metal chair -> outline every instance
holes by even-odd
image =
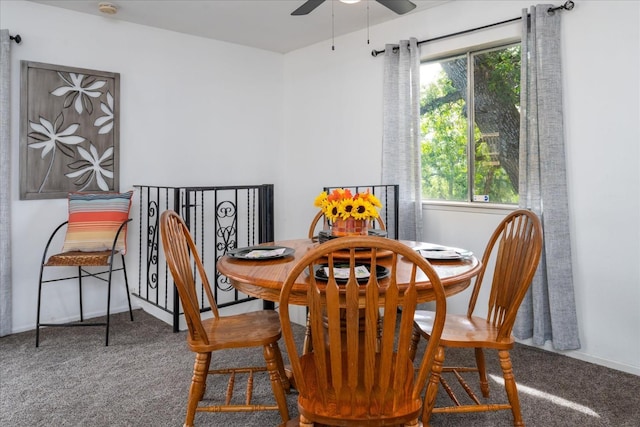
[[[36,348],[40,342],[40,327],[67,327],[105,326],[105,347],[109,344],[111,289],[113,273],[122,270],[129,309],[130,318],[133,322],[133,315],[126,271],[125,259],[123,254],[116,249],[121,234],[126,234],[126,226],[132,219],[128,219],[119,225],[110,250],[91,252],[73,251],[58,253],[48,256],[50,247],[56,236],[70,221],[65,221],[57,227],[51,235],[45,247],[40,268],[37,307],[36,334]],[[51,323],[41,322],[41,310],[43,285],[49,283],[63,281],[72,279],[78,279],[79,307],[79,322]],[[107,282],[107,297],[106,320],[102,322],[85,322],[83,312],[83,299],[82,292],[83,280],[87,277],[92,277]],[[77,267],[77,274],[60,278],[43,279],[45,270],[52,267]],[[88,271],[89,267],[101,267],[102,271],[96,272]],[[115,259],[120,257],[120,267],[114,267]]]

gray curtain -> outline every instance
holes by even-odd
[[[550,340],[555,350],[568,350],[580,348],[573,284],[571,246],[568,209],[562,103],[562,84],[560,42],[560,13],[547,12],[552,5],[536,5],[523,12],[521,98],[520,161],[520,205],[532,210],[540,216],[544,230],[544,248],[539,267],[528,294],[522,304],[514,328],[514,335],[521,339],[532,338],[534,345],[541,345]]]
[[[12,284],[11,277],[11,194],[10,178],[11,164],[11,153],[10,146],[11,142],[10,125],[10,45],[11,41],[8,30],[2,29],[0,33],[0,336],[10,335],[12,328],[11,295]]]
[[[420,92],[419,79],[420,60],[419,49],[415,37],[408,40],[401,40],[398,46],[385,45],[383,103],[382,184],[399,184],[399,239],[412,240],[421,240],[422,235],[421,194],[421,181],[419,99]]]

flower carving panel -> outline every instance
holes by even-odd
[[[22,61],[21,66],[21,125],[20,148],[20,199],[66,198],[69,191],[119,191],[119,74],[101,71]]]

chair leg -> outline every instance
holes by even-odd
[[[489,388],[489,383],[487,378],[485,361],[483,349],[478,347],[474,349],[475,351],[476,365],[478,369],[480,387],[483,397],[488,398],[490,393]]]
[[[105,346],[108,346],[109,340],[110,314],[110,308],[111,288],[113,269],[113,264],[114,260],[111,260],[111,265],[109,266],[108,279],[108,294],[107,298],[106,329]],[[122,268],[124,276],[125,288],[129,308],[130,320],[133,321],[133,315],[131,302],[128,284],[128,280],[126,270],[124,255],[121,254]]]
[[[110,315],[110,303],[111,295],[112,273],[112,266],[111,264],[109,268],[108,279],[108,285],[107,283],[108,291],[107,300],[106,321],[105,344],[105,346],[108,346],[109,340]]]
[[[421,336],[420,332],[416,326],[414,326],[413,329],[410,345],[409,350],[409,354],[410,360],[414,361],[417,350],[417,348],[419,344]]]
[[[195,359],[192,380],[189,392],[186,417],[184,425],[186,427],[192,427],[194,424],[194,420],[200,397],[203,393],[203,388],[208,374],[207,369],[207,360],[211,353],[197,353]]]
[[[434,357],[431,374],[429,378],[427,389],[425,394],[425,398],[423,408],[422,421],[424,426],[428,426],[432,412],[435,406],[436,398],[444,361],[445,357],[445,352],[444,347],[439,346]]]
[[[82,267],[78,267],[78,284],[79,302],[80,318],[80,322],[83,322],[83,309],[82,300],[83,302],[82,293]]]
[[[522,419],[518,394],[514,375],[513,374],[512,365],[508,350],[501,350],[499,353],[500,364],[503,372],[505,386],[505,390],[509,401],[514,419],[514,426],[524,426],[524,423]]]
[[[40,322],[41,304],[42,282],[44,266],[42,263],[40,271],[38,291],[37,308],[36,331],[36,347],[39,347],[39,334]]]
[[[309,353],[312,349],[311,336],[311,332],[309,314],[307,308],[307,313],[305,329],[305,335],[303,343],[302,353],[305,354]]]
[[[273,391],[281,417],[283,422],[287,422],[290,418],[289,415],[288,408],[279,366],[277,360],[277,355],[280,349],[276,350],[278,342],[274,342],[263,346],[263,352]]]
[[[281,351],[278,344],[276,342],[274,345],[275,359],[277,364],[278,370],[285,393],[289,394],[291,390],[291,385],[287,376],[286,373]]]
[[[130,316],[130,320],[133,321],[134,320],[133,315],[131,301],[127,275],[126,268],[125,259],[123,254],[121,254],[122,266],[124,277],[126,296],[127,296],[129,309]]]
[[[204,370],[206,375],[205,376],[204,382],[202,388],[200,396],[198,397],[198,401],[202,401],[206,392],[208,375],[209,375],[210,366],[212,355],[212,353],[206,353],[205,367]]]

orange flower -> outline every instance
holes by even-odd
[[[352,199],[353,197],[350,190],[348,189],[336,188],[338,189],[334,189],[328,197],[329,202],[330,201],[341,201],[347,199]]]

